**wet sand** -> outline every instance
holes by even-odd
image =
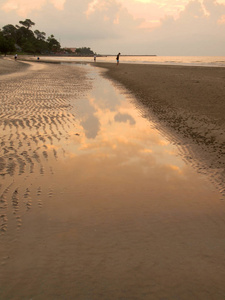
[[[102,63],[96,65],[107,69],[107,76],[122,84],[136,96],[139,102],[143,104],[145,109],[143,115],[150,119],[156,119],[157,126],[164,130],[171,139],[182,146],[186,159],[193,163],[195,161],[197,168],[212,173],[212,176],[219,175],[219,181],[222,181],[221,189],[225,182],[225,85],[225,68],[208,67],[174,66],[121,64],[117,68],[116,64]],[[150,116],[146,111],[146,107],[150,111]]]
[[[225,242],[225,207],[220,194],[208,177],[200,174],[180,158],[178,149],[155,129],[155,124],[140,116],[140,110],[134,108],[138,101],[122,87],[114,86],[100,75],[98,69],[83,65],[60,65],[36,63],[31,65],[24,72],[2,75],[0,83],[1,96],[0,127],[1,131],[0,166],[0,299],[91,299],[95,300],[136,299],[178,299],[182,300],[197,299],[225,299],[225,268],[224,264]]]
[[[17,72],[25,71],[28,67],[29,65],[20,61],[15,61],[10,58],[6,57],[4,57],[0,56],[0,76],[2,75],[11,74]]]

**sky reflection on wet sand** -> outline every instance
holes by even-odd
[[[219,278],[224,278],[224,269],[218,270],[218,262],[222,261],[225,238],[220,226],[224,219],[223,215],[224,209],[218,192],[205,176],[199,174],[189,166],[179,157],[176,147],[160,134],[149,121],[141,117],[141,112],[133,106],[136,100],[101,76],[98,69],[82,66],[88,70],[93,87],[82,98],[71,103],[69,121],[74,115],[74,123],[64,124],[58,130],[62,133],[59,141],[45,142],[46,158],[42,168],[49,171],[40,176],[34,175],[31,184],[41,188],[39,198],[43,197],[41,209],[33,207],[29,214],[22,213],[22,226],[18,234],[10,236],[14,228],[9,221],[8,232],[2,238],[4,249],[2,253],[11,257],[2,263],[6,276],[3,276],[4,289],[0,294],[9,296],[18,295],[24,299],[31,297],[35,299],[139,299],[159,299],[188,299],[192,296],[204,295],[205,300],[210,293],[215,294],[215,289],[209,284],[213,273],[216,290],[221,291],[224,286]],[[201,289],[204,281],[205,287]]]
[[[74,163],[80,165],[81,160],[84,172],[95,174],[97,176],[104,176],[107,171],[114,177],[118,177],[122,171],[128,172],[127,182],[130,178],[137,180],[141,176],[149,178],[151,175],[155,177],[157,173],[157,169],[163,170],[162,181],[165,176],[168,178],[174,178],[175,174],[178,178],[187,180],[186,172],[195,172],[184,163],[181,157],[178,156],[178,152],[175,146],[169,143],[169,141],[158,132],[151,123],[142,117],[140,111],[134,107],[134,99],[129,95],[120,91],[107,80],[101,77],[93,71],[93,75],[94,79],[93,88],[85,99],[76,100],[74,111],[76,118],[76,127],[70,133],[70,137],[65,143],[63,165],[67,162],[70,165]],[[133,174],[129,176],[131,169],[138,175],[136,179]],[[198,173],[195,178],[203,179]],[[57,161],[58,168],[61,161]],[[75,178],[79,180],[78,173]],[[194,179],[192,175],[190,179]],[[73,167],[70,171],[73,172]]]

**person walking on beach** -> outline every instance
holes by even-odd
[[[15,54],[14,59],[17,60],[17,54]]]
[[[94,56],[94,62],[96,62],[96,53]]]
[[[121,53],[118,53],[117,58],[116,56],[117,64],[118,66],[119,64],[119,58]]]

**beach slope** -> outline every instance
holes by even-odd
[[[13,74],[11,73],[19,72],[23,71],[29,67],[29,64],[21,62],[22,61],[15,61],[7,57],[4,57],[0,56],[0,75]]]
[[[225,74],[224,68],[162,65],[121,64],[118,66],[108,63],[98,63],[95,65],[106,69],[106,76],[123,85],[137,97],[139,105],[143,105],[144,109],[143,115],[157,121],[157,126],[164,130],[171,139],[181,145],[187,160],[195,161],[198,166],[210,172],[217,173],[224,182],[225,152],[224,153],[225,142],[225,86],[224,82]]]

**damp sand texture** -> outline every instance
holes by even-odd
[[[225,78],[224,68],[216,67],[204,67],[165,65],[121,64],[118,69],[115,64],[103,63],[99,63],[98,66],[107,69],[107,76],[122,84],[133,93],[137,98],[151,114],[150,119],[155,118],[161,130],[165,130],[177,144],[181,144],[191,152],[192,159],[196,159],[207,172],[212,173],[220,173],[218,180],[221,182],[221,191],[225,184],[225,88],[224,80]],[[144,114],[148,117],[146,110]]]
[[[224,225],[225,208],[220,194],[206,175],[200,174],[181,158],[177,149],[160,131],[135,108],[139,103],[126,90],[114,85],[103,77],[98,69],[81,65],[59,65],[37,63],[24,72],[1,76],[1,150],[0,222],[1,230],[0,265],[0,299],[173,299],[224,299],[225,292],[224,283],[225,274],[224,261],[225,238]]]

